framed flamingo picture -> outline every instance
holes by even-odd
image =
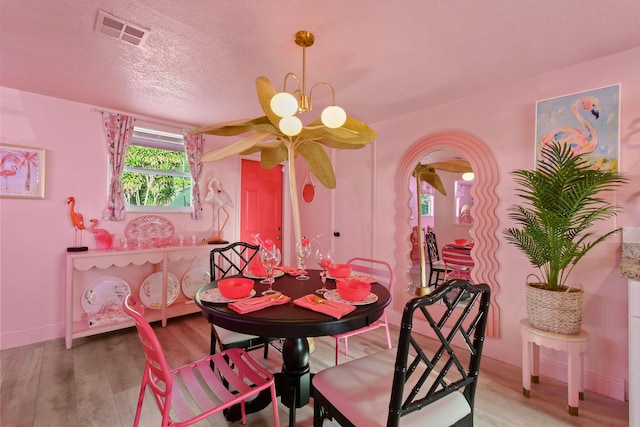
[[[620,84],[605,87],[536,102],[536,166],[540,160],[542,148],[553,141],[571,144],[573,154],[587,153],[587,157],[594,168],[618,172],[619,143]]]
[[[0,143],[0,197],[25,198],[44,199],[44,191],[45,177],[44,173],[45,165],[45,150],[41,148],[37,148]]]

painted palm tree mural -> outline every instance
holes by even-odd
[[[266,77],[262,76],[256,79],[258,100],[266,115],[250,120],[244,120],[207,126],[192,131],[191,133],[201,133],[220,136],[235,136],[246,134],[250,135],[220,149],[206,153],[201,158],[201,162],[212,162],[234,155],[247,155],[260,152],[262,167],[268,169],[288,160],[289,179],[296,243],[302,240],[295,169],[295,159],[298,155],[302,156],[313,174],[327,188],[332,189],[336,187],[336,179],[330,159],[326,153],[324,147],[336,149],[359,149],[374,141],[378,135],[368,125],[348,116],[345,123],[340,128],[328,128],[318,119],[308,124],[296,136],[287,136],[278,127],[281,117],[275,114],[270,105],[271,100],[277,91]]]

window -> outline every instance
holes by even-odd
[[[129,147],[121,180],[125,199],[126,210],[130,212],[143,211],[158,211],[189,212],[191,205],[191,192],[192,180],[184,147],[184,140],[182,134],[178,131],[162,130],[148,126],[135,126],[131,142]]]

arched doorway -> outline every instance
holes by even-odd
[[[425,154],[432,151],[452,149],[458,151],[469,161],[475,174],[475,183],[472,189],[472,193],[475,203],[471,211],[474,221],[470,234],[476,243],[472,255],[476,265],[471,276],[476,283],[487,283],[492,289],[491,307],[487,327],[487,335],[495,337],[500,336],[500,311],[495,301],[500,288],[497,282],[496,277],[499,266],[496,256],[498,245],[496,233],[499,224],[495,211],[498,201],[498,197],[495,190],[499,176],[497,164],[493,155],[484,142],[469,133],[458,131],[444,131],[429,135],[415,142],[404,154],[395,178],[395,190],[396,194],[395,205],[396,210],[395,227],[396,231],[395,242],[398,249],[396,253],[396,264],[405,274],[398,275],[398,289],[405,289],[409,283],[411,263],[410,258],[411,243],[409,237],[411,232],[409,223],[410,211],[409,203],[410,195],[407,186],[407,180],[416,165]]]

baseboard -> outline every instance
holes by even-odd
[[[49,326],[5,333],[4,331],[0,336],[0,349],[6,349],[21,346],[37,343],[64,337],[64,324],[59,324]]]

